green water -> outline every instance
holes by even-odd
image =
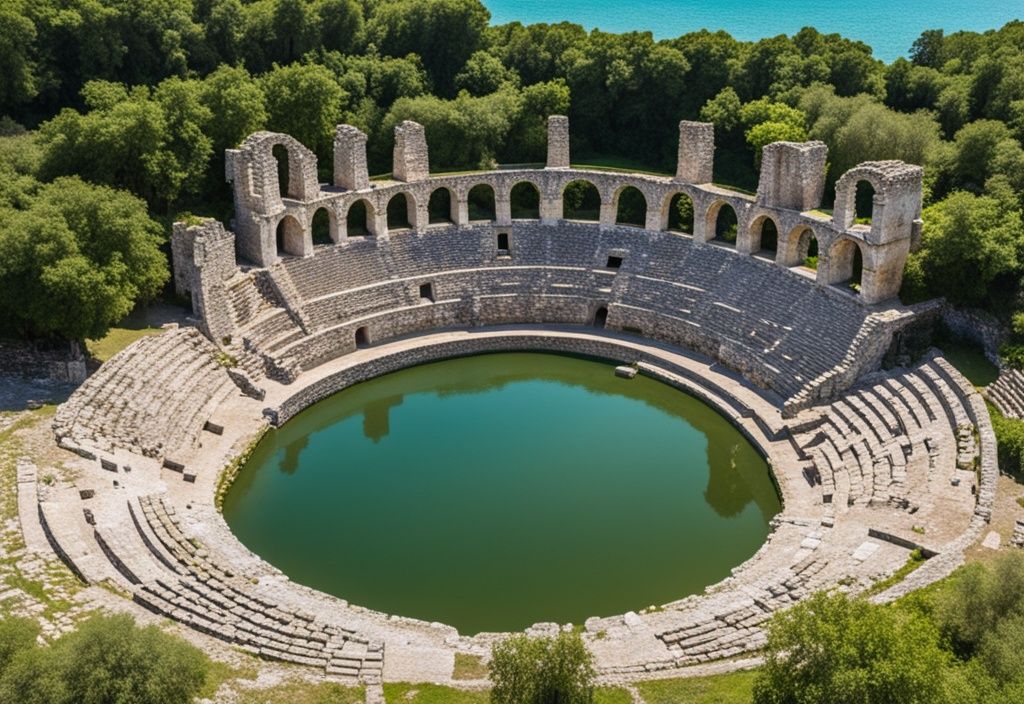
[[[648,378],[614,378],[611,364],[555,355],[512,353],[458,359],[411,368],[358,385],[309,408],[261,441],[224,501],[224,517],[243,543],[297,581],[369,608],[454,625],[463,633],[520,629],[538,621],[581,622],[589,616],[615,614],[681,598],[720,580],[759,548],[780,505],[763,458],[723,417],[692,397]]]

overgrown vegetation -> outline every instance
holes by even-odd
[[[593,704],[595,688],[593,658],[577,632],[562,632],[553,637],[532,637],[525,635],[514,636],[493,645],[490,667],[492,686],[490,701],[495,704]]]
[[[163,704],[189,704],[203,686],[209,665],[205,654],[180,639],[166,634],[154,626],[139,629],[128,615],[110,616],[96,615],[81,623],[78,629],[48,645],[38,645],[39,626],[34,619],[8,618],[0,620],[0,703],[44,702],[51,704],[93,702]]]
[[[1024,671],[1018,654],[1024,645],[1024,555],[1008,552],[989,564],[975,563],[963,568],[948,580],[894,604],[878,605],[839,594],[819,594],[774,617],[769,626],[765,666],[758,671],[753,690],[754,704],[765,704],[833,701],[888,704],[961,703],[992,704],[1024,700]]]

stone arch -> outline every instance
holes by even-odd
[[[479,183],[470,188],[467,194],[467,213],[470,221],[495,221],[497,217],[495,190],[489,183]]]
[[[816,270],[820,253],[820,244],[815,231],[809,225],[799,224],[790,230],[781,243],[777,259],[780,264],[789,267],[804,267],[809,269]]]
[[[264,131],[252,134],[242,144],[237,155],[232,159],[241,159],[244,172],[249,179],[250,195],[262,200],[262,212],[270,212],[281,203],[282,196],[292,199],[305,201],[314,198],[319,191],[316,156],[313,152],[289,135]],[[279,174],[278,155],[283,161],[281,168],[286,174]]]
[[[579,220],[595,222],[600,221],[600,212],[602,200],[600,193],[594,183],[586,179],[576,179],[567,183],[562,190],[562,215],[565,220]]]
[[[694,202],[692,196],[684,191],[673,191],[664,198],[662,206],[661,221],[661,230],[680,232],[692,235],[694,231]]]
[[[302,225],[294,216],[286,214],[279,221],[276,228],[276,243],[277,253],[279,257],[287,255],[300,256],[305,255],[305,237]]]
[[[874,205],[875,188],[869,180],[865,179],[861,179],[855,184],[854,203],[854,224],[860,224],[871,225]]]
[[[779,250],[779,229],[778,224],[772,216],[764,214],[755,218],[748,229],[750,240],[750,252],[775,259]]]
[[[831,246],[828,251],[827,279],[824,283],[848,288],[854,292],[859,293],[864,259],[864,254],[861,241],[848,237],[840,237]]]
[[[458,202],[456,196],[450,188],[442,186],[437,188],[431,192],[428,201],[428,224],[434,224],[453,223],[457,221],[458,210],[457,212]]]
[[[608,307],[605,305],[601,305],[595,310],[592,321],[593,328],[605,328],[607,324],[608,314]]]
[[[386,225],[389,232],[394,231],[412,229],[416,220],[416,204],[412,192],[402,191],[391,196],[386,207]]]
[[[616,213],[615,220],[616,224],[641,227],[646,226],[647,210],[647,199],[640,189],[631,185],[624,185],[617,190],[612,198]]]
[[[870,197],[871,205],[870,217],[872,228],[883,218],[885,206],[890,203],[895,206],[894,225],[908,234],[912,221],[920,216],[922,168],[899,161],[885,161],[865,162],[844,173],[836,182],[833,222],[838,229],[846,231],[854,224],[857,217],[857,197],[858,185],[866,182],[873,192]],[[894,235],[903,234],[895,231]]]
[[[731,246],[736,246],[739,229],[739,221],[738,214],[732,205],[724,200],[715,200],[708,209],[706,213],[706,232],[709,240],[713,240]]]
[[[346,237],[353,237],[376,236],[375,224],[376,212],[371,202],[365,199],[359,199],[352,202],[347,209],[345,217]]]
[[[540,190],[536,184],[530,181],[524,180],[514,184],[509,192],[511,219],[525,219],[536,220],[540,219]]]
[[[310,221],[311,236],[313,245],[325,245],[334,243],[338,241],[338,233],[336,217],[333,209],[327,206],[320,206],[314,211],[313,216]]]

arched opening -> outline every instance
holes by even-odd
[[[717,242],[731,246],[735,246],[737,237],[738,219],[735,211],[732,206],[724,202],[715,203],[709,210],[708,219],[709,228],[714,234],[713,240]]]
[[[601,306],[596,310],[593,322],[593,326],[597,328],[602,328],[606,327],[608,314],[608,310],[606,306]]]
[[[357,348],[363,348],[369,346],[368,329],[364,326],[356,329],[354,337],[355,339],[355,344]]]
[[[601,198],[598,190],[594,184],[588,181],[580,179],[568,183],[563,191],[563,218],[567,220],[598,221],[600,214]]]
[[[411,220],[409,216],[410,201],[406,193],[398,193],[391,198],[387,205],[387,227],[389,231],[411,229]]]
[[[627,186],[620,191],[618,198],[616,214],[616,224],[641,227],[645,226],[646,222],[647,204],[646,199],[640,190],[632,186]]]
[[[855,195],[855,204],[854,223],[859,224],[870,225],[872,220],[873,203],[875,192],[874,188],[870,182],[866,180],[857,181]]]
[[[272,147],[272,155],[276,161],[278,180],[279,193],[281,197],[293,197],[290,190],[289,173],[289,167],[288,150],[283,144],[277,144]]]
[[[314,245],[328,245],[333,243],[331,220],[331,215],[327,208],[319,208],[314,214],[311,224],[312,240]]]
[[[290,215],[285,215],[278,224],[276,230],[277,252],[279,256],[289,255],[300,256],[303,254],[303,230],[301,225],[297,219]]]
[[[848,238],[844,238],[835,242],[832,246],[829,253],[829,279],[828,283],[851,291],[859,294],[863,267],[863,256],[858,242]]]
[[[796,262],[796,266],[800,266],[812,270],[817,270],[819,257],[819,248],[817,239],[810,228],[804,228],[800,233],[796,243],[796,255],[794,258]]]
[[[533,183],[524,181],[514,185],[510,192],[510,200],[511,218],[516,219],[540,219],[540,191]]]
[[[371,234],[369,226],[370,209],[367,201],[360,199],[351,204],[347,212],[346,219],[346,233],[348,237],[364,237]]]
[[[667,208],[666,230],[680,232],[692,235],[693,231],[694,215],[694,209],[693,202],[690,196],[684,193],[676,193],[670,198]]]
[[[758,220],[760,222],[755,224],[755,235],[758,239],[757,245],[753,250],[762,256],[766,256],[774,259],[777,254],[778,246],[778,230],[774,220],[766,216]]]
[[[496,210],[494,189],[489,184],[479,184],[470,189],[468,196],[468,215],[470,221],[494,221],[496,218]]]
[[[448,188],[442,187],[433,191],[430,196],[428,203],[428,224],[451,224],[455,219],[452,207],[453,200],[451,191]]]

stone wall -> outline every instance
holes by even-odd
[[[712,124],[682,120],[679,124],[679,133],[678,156],[676,179],[688,183],[700,184],[713,182],[713,163],[715,150],[714,143],[714,129]]]
[[[3,374],[31,379],[47,379],[64,382],[78,383],[84,381],[87,375],[86,360],[81,346],[77,343],[69,343],[56,347],[38,347],[29,343],[14,341],[0,341],[0,370]]]
[[[407,182],[418,181],[427,178],[429,174],[429,160],[427,143],[423,126],[411,121],[405,120],[395,128],[395,141],[393,155],[393,176],[395,180]]]
[[[999,348],[1009,338],[1009,331],[995,319],[992,315],[980,310],[958,309],[948,303],[943,306],[941,314],[943,323],[952,334],[982,347],[986,358],[999,367],[1003,366],[999,353]]]
[[[194,312],[204,333],[212,340],[218,343],[232,336],[234,329],[227,283],[238,271],[235,259],[235,238],[233,234],[225,230],[222,224],[213,220],[206,220],[200,224],[188,226],[184,223],[175,223],[172,233],[172,254],[174,261],[176,291],[181,295],[190,294]]]

